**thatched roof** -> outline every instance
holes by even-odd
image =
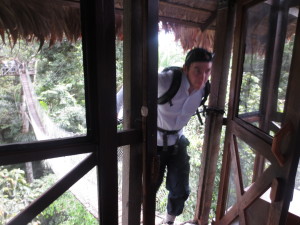
[[[162,23],[162,29],[168,32],[174,32],[176,40],[181,42],[181,44],[184,50],[190,49],[194,47],[203,47],[212,50],[213,46],[214,33],[216,13],[217,11],[217,4],[218,0],[159,0],[159,19]],[[117,26],[117,36],[122,38],[123,32],[121,27],[122,19],[122,13],[123,5],[122,0],[115,0],[115,5],[117,18],[116,22]]]
[[[9,40],[13,45],[20,38],[30,41],[36,39],[42,44],[47,39],[51,44],[57,41],[61,41],[65,35],[69,40],[74,41],[81,37],[80,13],[79,4],[70,1],[52,0],[0,0],[0,34],[4,43],[5,41],[5,34],[9,36]]]
[[[81,38],[80,9],[80,0],[0,0],[0,34],[3,42],[8,41],[4,38],[8,38],[10,44],[15,44],[16,40],[21,38],[27,40],[38,40],[43,45],[46,40],[51,44],[62,40],[64,36],[71,41],[75,41]],[[212,50],[215,31],[215,19],[217,12],[218,4],[219,0],[159,0],[159,19],[162,23],[162,28],[167,32],[171,31],[174,32],[176,40],[180,41],[184,51],[195,47],[203,47]],[[256,14],[254,9],[255,16],[253,17],[252,26],[247,28],[248,32],[251,32],[247,40],[247,44],[252,51],[260,52],[264,51],[266,42],[268,23],[267,13],[260,11]],[[123,29],[122,25],[123,19],[123,0],[115,0],[116,28],[116,35],[119,39],[123,39]],[[292,35],[293,28],[296,24],[297,14],[300,8],[295,8],[296,12],[290,10],[289,19],[288,37]],[[269,8],[265,7],[266,11]]]
[[[167,0],[165,1],[160,1],[159,8],[159,15],[160,19],[163,23],[163,29],[173,31],[175,35],[175,39],[180,41],[185,51],[194,47],[204,47],[212,52],[213,46],[215,19],[217,14],[217,0],[200,0],[196,1],[192,0]]]
[[[0,34],[3,42],[8,41],[13,45],[20,38],[30,41],[35,40],[39,41],[42,46],[46,40],[51,44],[62,40],[65,35],[70,41],[75,41],[81,37],[80,14],[80,7],[79,0],[0,0]],[[159,0],[159,18],[163,23],[163,29],[174,32],[177,40],[180,40],[184,49],[189,49],[195,46],[201,46],[211,49],[214,37],[213,24],[216,13],[217,4],[217,0]],[[115,0],[116,16],[116,32],[118,37],[122,38],[123,34],[122,25],[122,15],[123,5],[121,0]]]

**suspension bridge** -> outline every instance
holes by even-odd
[[[0,76],[19,76],[27,109],[25,118],[28,119],[33,129],[37,141],[57,139],[61,138],[74,137],[73,133],[65,131],[57,126],[49,117],[39,104],[38,98],[35,93],[32,81],[35,74],[35,62],[25,65],[13,60],[11,61],[2,61],[2,65],[0,73]],[[87,210],[97,218],[98,218],[98,197],[96,168],[94,168],[70,188],[70,190],[77,199],[84,205]],[[71,170],[85,158],[89,154],[80,154],[82,155],[69,156],[50,159],[45,160],[47,165],[50,167],[58,179],[61,179],[65,174]],[[119,206],[119,224],[121,224],[122,208],[121,196],[120,194]],[[157,221],[162,220],[163,216],[158,214],[157,213],[156,218]],[[119,170],[122,171],[122,159],[119,160]],[[118,182],[122,182],[120,178]],[[119,188],[123,185],[119,184]],[[118,191],[121,193],[121,190]]]
[[[10,60],[6,61],[2,61],[0,77],[7,76],[19,76],[22,87],[24,99],[26,104],[26,110],[24,119],[28,120],[32,127],[37,141],[65,138],[74,136],[72,132],[67,132],[57,126],[49,117],[40,105],[34,90],[34,86],[32,82],[33,77],[35,74],[35,62],[26,65],[14,60]],[[73,194],[85,207],[85,208],[97,218],[98,216],[98,199],[97,192],[96,169],[94,168],[69,189]],[[81,155],[69,156],[57,158],[49,159],[46,160],[46,164],[50,167],[58,179],[62,178],[66,173],[72,169],[84,159],[89,154],[83,154]]]

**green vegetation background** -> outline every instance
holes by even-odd
[[[37,73],[34,79],[35,89],[41,106],[53,120],[63,129],[76,135],[85,134],[86,130],[84,88],[81,43],[71,44],[66,41],[51,47],[44,46],[41,51],[37,53],[38,45],[32,46],[21,40],[13,49],[6,45],[0,45],[0,59],[16,60],[23,63],[28,64],[32,61],[37,61]],[[47,171],[36,177],[31,184],[26,179],[26,171],[23,166],[17,165],[7,167],[0,166],[0,224],[4,224],[52,185],[55,181],[54,175]],[[6,144],[20,142],[29,142],[35,140],[35,136],[31,128],[27,133],[22,132],[22,119],[20,111],[23,102],[21,85],[18,76],[0,77],[0,144]],[[35,219],[31,224],[97,224],[97,220],[83,208],[70,192],[67,192],[50,206]],[[193,117],[184,130],[191,143],[188,150],[191,160],[191,171],[190,179],[191,193],[183,213],[177,220],[184,221],[192,219],[195,211],[201,160],[202,143],[204,132],[196,117]],[[245,74],[246,81],[242,88],[244,88],[240,112],[247,112],[257,106],[257,95],[259,88],[258,78],[249,72]],[[185,54],[179,46],[169,46],[165,43],[161,43],[159,51],[159,70],[167,66],[182,66]],[[253,167],[253,151],[243,143],[240,143],[241,148],[245,149],[245,155],[240,157],[244,160],[243,172],[249,177]],[[123,65],[122,60],[123,51],[121,42],[117,42],[116,56],[117,60],[117,88],[119,89],[122,84]],[[157,195],[157,211],[164,216],[166,206],[167,192],[163,184]],[[219,176],[216,176],[211,215],[211,220],[215,215]],[[283,103],[278,107],[282,110],[285,96],[283,94],[287,79],[287,72],[284,72],[279,100]],[[285,57],[291,55],[292,47],[287,45]],[[228,201],[231,206],[234,202],[234,190],[230,190],[232,197]],[[216,173],[219,174],[221,167],[221,153]],[[296,187],[300,187],[300,177],[296,181]],[[249,105],[249,97],[254,103]],[[250,81],[252,87],[247,89]],[[249,179],[243,182],[249,184]],[[300,174],[300,167],[297,172]]]

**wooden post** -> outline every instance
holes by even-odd
[[[141,133],[141,114],[140,110],[142,106],[142,69],[143,62],[142,57],[143,48],[142,30],[143,32],[142,15],[142,2],[138,0],[124,0],[123,35],[124,35],[123,46],[124,46],[123,59],[124,64],[123,67],[124,75],[123,79],[124,95],[124,131],[131,129],[138,129]],[[127,225],[139,225],[140,223],[142,192],[142,144],[141,143],[133,144],[123,147],[122,196],[122,224]]]
[[[283,173],[281,176],[285,181],[285,187],[283,187],[283,200],[280,202],[273,202],[270,207],[270,214],[268,220],[268,224],[285,224],[288,212],[288,208],[293,195],[294,183],[300,156],[299,152],[300,144],[299,136],[300,134],[300,117],[299,112],[300,108],[299,97],[299,91],[300,79],[299,75],[300,71],[300,66],[299,62],[300,54],[300,21],[298,16],[298,21],[295,36],[293,53],[290,72],[288,88],[286,99],[285,113],[285,121],[282,123],[286,123],[290,121],[295,129],[295,131],[292,135],[292,142],[289,146],[288,151],[290,151],[286,153],[287,161],[285,164]]]
[[[158,62],[158,1],[142,0],[143,8],[142,7],[143,17],[143,74],[142,72],[143,80],[143,108],[141,109],[143,114],[142,122],[143,130],[143,225],[153,225],[155,221],[155,202],[156,198],[154,178],[155,176],[154,171],[156,155],[157,137],[157,84]]]
[[[231,1],[220,1],[217,16],[217,21],[215,37],[214,50],[216,55],[213,64],[211,80],[211,91],[208,108],[224,110],[228,75],[233,31],[235,11]],[[195,219],[199,224],[208,224],[208,220],[211,207],[212,196],[218,156],[220,139],[223,121],[223,114],[216,111],[212,111],[207,115],[205,127],[205,133],[203,149],[199,185],[197,204]]]
[[[92,0],[81,2],[81,10],[83,21],[83,46],[86,60],[85,74],[90,74],[86,77],[85,84],[87,88],[86,94],[87,98],[87,113],[88,137],[96,143],[96,158],[98,187],[99,223],[102,225],[118,225],[118,188],[117,165],[117,129],[116,106],[116,77],[115,54],[115,35],[114,2],[103,0]]]
[[[155,216],[155,190],[153,184],[153,160],[156,154],[156,131],[157,107],[156,103],[157,93],[158,44],[157,36],[158,32],[158,2],[145,0],[141,1],[137,0],[126,0],[124,3],[124,119],[124,125],[125,129],[142,129],[143,135],[143,143],[133,144],[124,151],[123,168],[123,185],[122,224],[140,224],[140,219],[141,201],[143,198],[143,224],[154,224]],[[143,197],[141,194],[142,181],[141,176],[143,179]]]

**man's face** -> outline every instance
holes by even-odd
[[[191,91],[196,90],[198,90],[204,86],[208,79],[211,73],[212,62],[194,62],[192,63],[191,63],[189,68],[188,69],[185,65],[184,67],[184,71],[187,75],[190,85],[190,89]]]

